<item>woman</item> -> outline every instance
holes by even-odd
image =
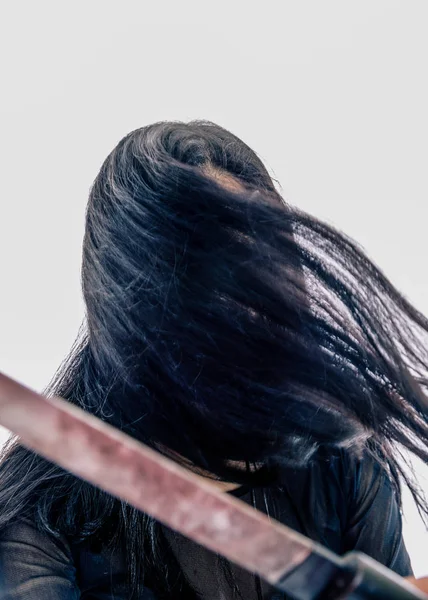
[[[128,134],[107,157],[92,187],[86,214],[82,275],[86,320],[72,352],[44,393],[60,395],[184,465],[262,511],[340,553],[358,548],[403,576],[413,575],[402,537],[400,475],[410,487],[422,514],[428,515],[428,507],[416,484],[409,478],[400,453],[404,448],[428,461],[428,437],[426,384],[428,320],[409,304],[351,240],[329,226],[285,203],[257,155],[236,136],[209,121],[156,123]],[[280,597],[264,583],[20,446],[12,439],[0,465],[0,580],[7,600],[135,599],[191,598],[256,600]]]

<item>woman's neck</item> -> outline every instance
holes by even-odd
[[[228,482],[224,482],[220,480],[213,479],[207,474],[206,476],[202,475],[199,473],[193,473],[195,474],[201,479],[205,481],[208,479],[210,480],[210,483],[223,492],[227,492],[236,489],[240,487],[240,484]]]
[[[182,456],[176,452],[171,452],[176,456],[180,463],[193,473],[201,479],[205,481],[209,479],[211,483],[221,491],[226,492],[236,489],[242,486],[237,483],[229,482],[225,482],[214,478],[212,474],[196,466],[187,459]],[[247,469],[245,462],[231,461],[231,464],[240,468],[244,471]]]

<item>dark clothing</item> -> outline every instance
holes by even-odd
[[[340,453],[328,459],[321,460],[306,469],[283,469],[279,486],[274,488],[253,490],[257,508],[273,518],[314,539],[339,554],[356,548],[403,576],[412,575],[410,561],[402,539],[402,523],[394,489],[383,471],[370,460],[358,461]],[[71,544],[64,536],[56,538],[40,532],[27,520],[20,520],[9,526],[0,536],[0,599],[5,600],[123,600],[128,598],[125,585],[126,556],[105,549],[95,554],[88,542],[78,545]],[[230,600],[235,597],[215,554],[163,527],[164,534],[189,584],[203,600]],[[230,566],[244,600],[258,600],[256,577],[234,566]],[[266,585],[262,584],[262,599],[283,598]],[[252,503],[251,490],[241,488],[235,492],[244,502]],[[155,595],[146,588],[140,600],[156,600]],[[179,595],[174,594],[170,597],[179,599]]]

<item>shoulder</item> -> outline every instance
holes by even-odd
[[[27,597],[62,598],[69,600],[77,600],[80,596],[76,580],[76,573],[69,544],[64,536],[56,536],[41,532],[28,518],[22,518],[8,524],[0,533],[0,569],[1,587],[6,593],[6,598],[18,599]]]
[[[46,557],[56,561],[72,562],[72,556],[71,547],[67,539],[64,535],[55,535],[44,532],[28,517],[21,517],[9,523],[0,533],[0,554],[8,545],[13,544],[15,555],[22,553],[29,553],[32,548],[40,550]]]
[[[94,544],[91,539],[78,543],[71,542],[66,535],[42,531],[30,518],[20,518],[4,528],[0,535],[0,577],[2,588],[8,590],[12,598],[21,598],[19,590],[29,589],[34,597],[76,599],[90,591],[92,595],[114,594],[119,598],[126,598],[126,565],[123,553],[108,547],[104,544]]]
[[[346,449],[331,447],[321,447],[306,467],[285,467],[280,469],[280,486],[282,493],[301,515],[300,520],[305,533],[314,539],[318,539],[331,547],[332,543],[338,551],[343,534],[356,519],[360,520],[363,514],[367,512],[382,487],[384,496],[394,495],[386,470],[382,469],[379,463],[366,452],[359,455]]]

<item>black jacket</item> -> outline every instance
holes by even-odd
[[[340,452],[316,462],[307,469],[284,469],[278,486],[266,489],[254,489],[254,497],[258,509],[340,554],[357,548],[404,577],[412,574],[410,561],[402,539],[402,522],[394,489],[385,473],[372,460],[357,461]],[[126,556],[118,551],[113,553],[106,548],[94,551],[89,541],[77,546],[69,542],[65,536],[55,538],[38,531],[29,520],[17,520],[0,535],[0,599],[5,600],[123,600],[128,598],[125,582]],[[187,581],[202,600],[228,600],[234,598],[228,579],[215,555],[181,536],[163,527],[163,533]],[[254,576],[230,564],[235,579],[244,600],[258,600],[261,593],[256,591],[257,583]],[[233,493],[249,504],[252,500],[251,490],[242,488]],[[261,598],[283,598],[264,584]],[[155,594],[147,588],[140,600],[157,600]],[[171,598],[181,598],[177,592]]]

